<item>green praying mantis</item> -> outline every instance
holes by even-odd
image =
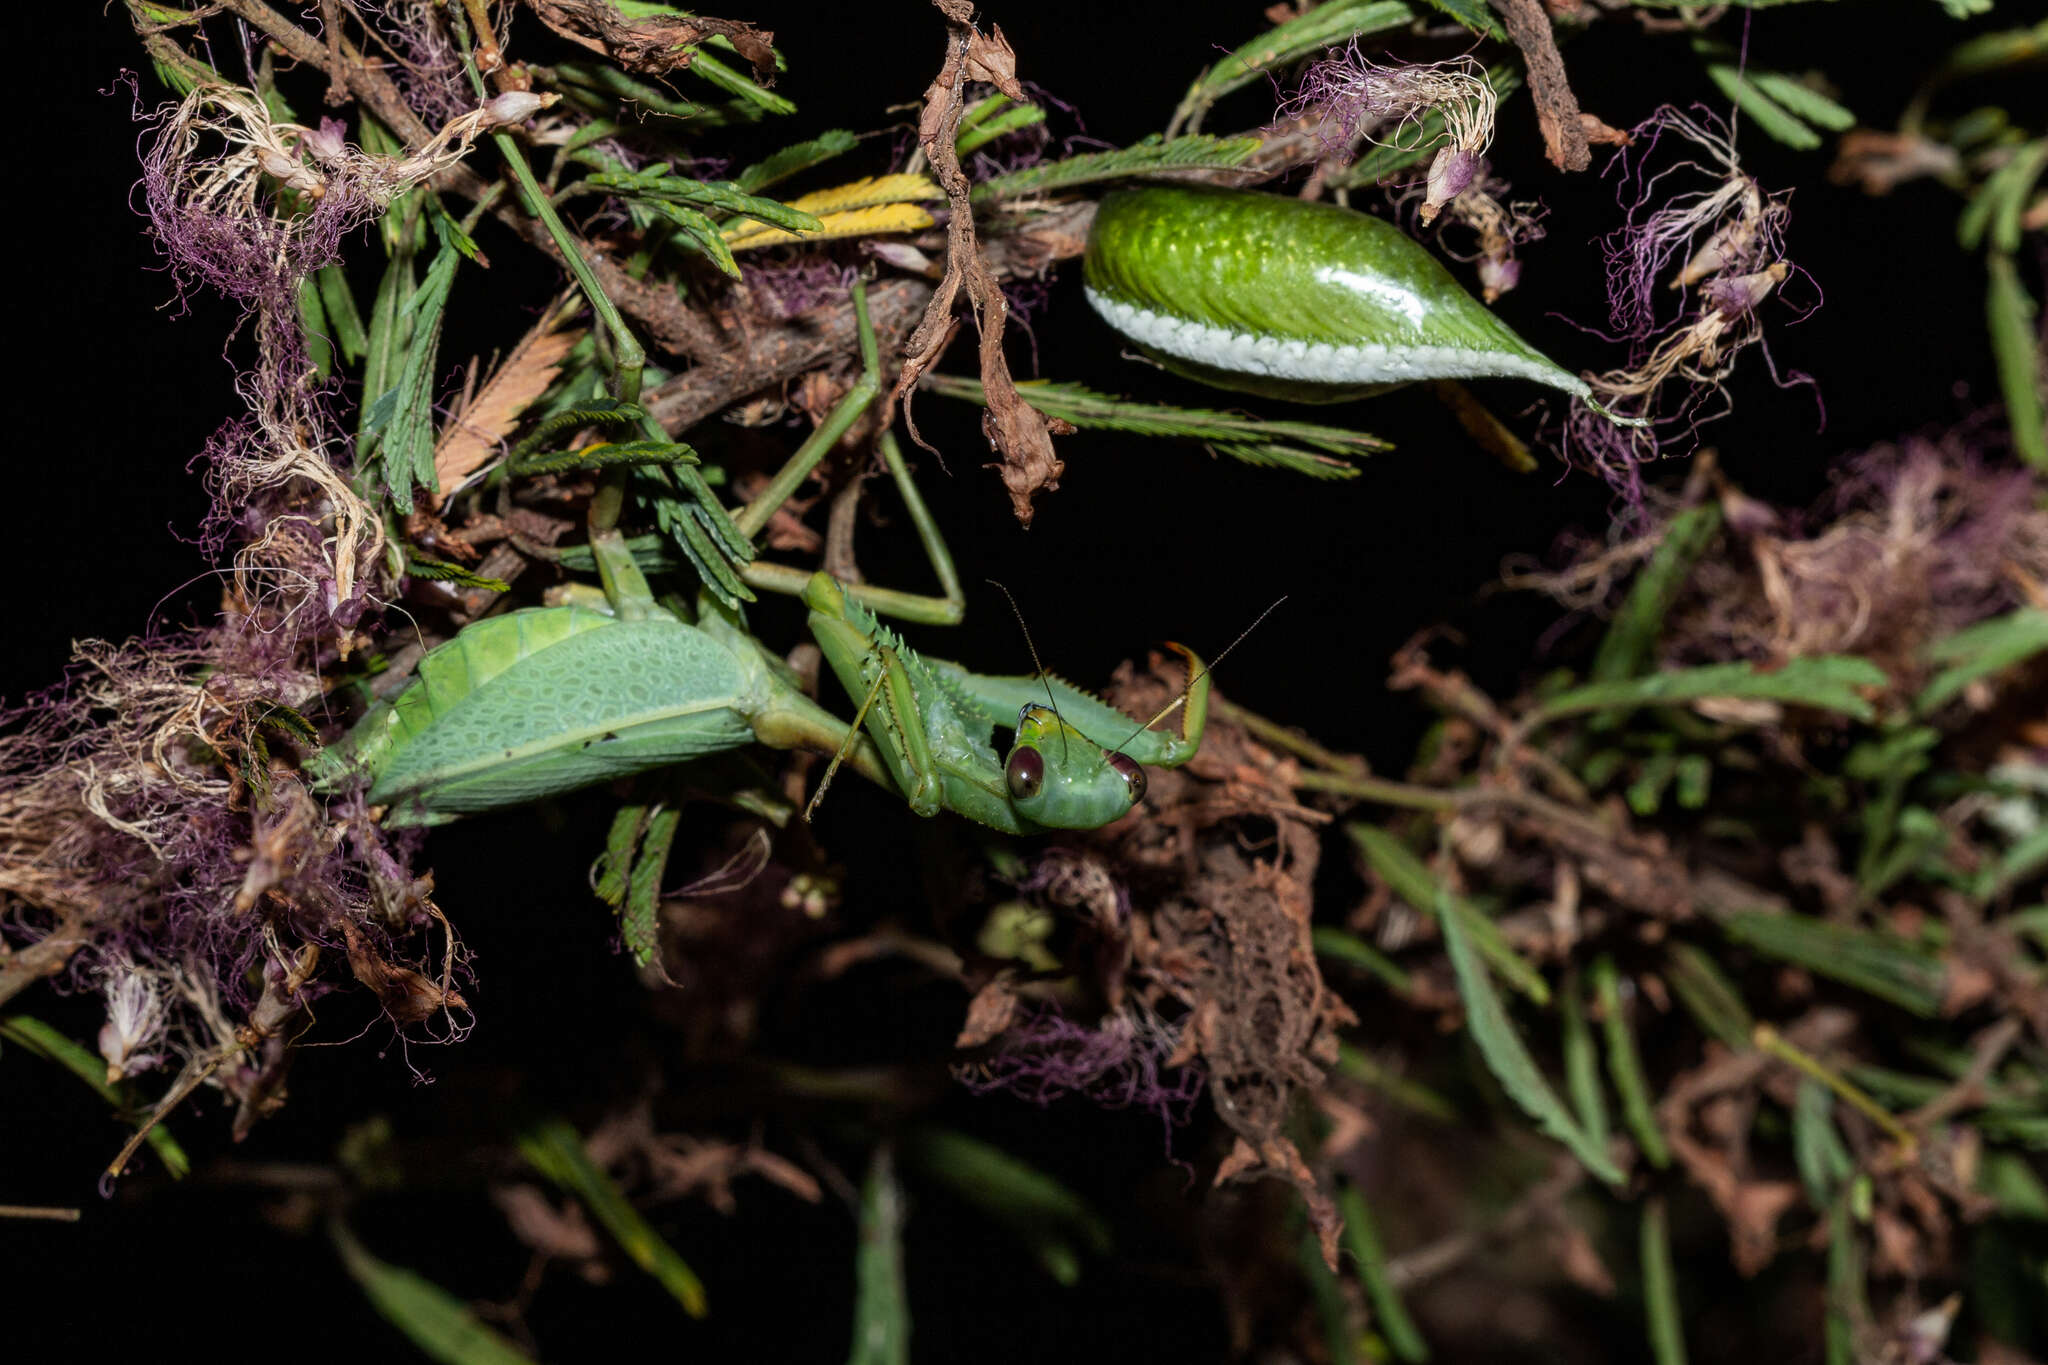
[[[1190,682],[1173,706],[1144,724],[1048,674],[992,677],[916,653],[876,616],[876,606],[913,619],[957,620],[962,597],[954,565],[892,437],[883,433],[880,448],[946,596],[935,600],[777,567],[754,582],[784,590],[800,586],[813,638],[858,711],[845,723],[803,693],[790,670],[750,635],[736,610],[700,595],[694,621],[655,598],[624,540],[614,532],[591,536],[603,592],[585,588],[565,604],[517,610],[473,623],[423,657],[413,680],[314,760],[315,777],[328,790],[359,781],[388,826],[431,825],[753,745],[833,755],[819,794],[842,762],[898,795],[920,816],[950,811],[1013,836],[1103,826],[1127,814],[1145,794],[1145,767],[1182,765],[1198,751],[1208,708],[1207,671],[1191,650],[1171,645],[1186,660]],[[853,295],[864,367],[862,377],[734,525],[751,536],[851,426],[879,391],[879,361],[862,283]],[[1008,753],[1000,758],[991,740],[997,727],[1014,732]],[[1150,728],[1177,708],[1174,730]]]

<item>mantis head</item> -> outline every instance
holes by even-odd
[[[1107,825],[1129,812],[1144,795],[1147,780],[1142,765],[1126,754],[1106,749],[1067,722],[1049,706],[1029,702],[1021,708],[1013,744],[1004,765],[1004,781],[1013,807],[1025,818],[1047,828],[1090,829]]]

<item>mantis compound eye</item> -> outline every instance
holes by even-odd
[[[1011,753],[1005,766],[1007,787],[1013,798],[1022,800],[1036,796],[1040,791],[1044,780],[1045,766],[1043,756],[1035,748],[1019,747]]]
[[[1137,762],[1126,755],[1112,752],[1106,755],[1107,763],[1124,778],[1129,789],[1131,802],[1134,806],[1143,799],[1148,784],[1144,768]]]

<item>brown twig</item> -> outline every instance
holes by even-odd
[[[1565,171],[1583,171],[1590,165],[1590,151],[1577,100],[1570,87],[1548,16],[1539,0],[1492,0],[1493,7],[1502,15],[1511,38],[1522,51],[1548,159]]]

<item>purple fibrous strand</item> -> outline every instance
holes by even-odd
[[[1168,1069],[1165,1063],[1180,1041],[1180,1027],[1166,1023],[1136,1004],[1112,1013],[1092,1028],[1069,1020],[1055,1005],[1047,1004],[1028,1011],[1004,1033],[995,1052],[972,1067],[956,1069],[964,1085],[978,1095],[1003,1090],[1042,1107],[1069,1093],[1081,1095],[1106,1108],[1138,1108],[1158,1116],[1170,1139],[1172,1129],[1186,1124],[1206,1082],[1206,1073],[1197,1062]]]

